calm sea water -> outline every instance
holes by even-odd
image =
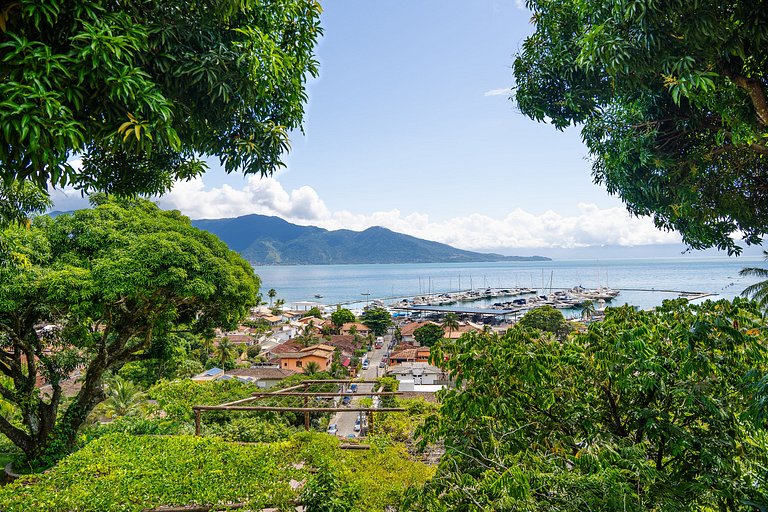
[[[679,291],[713,293],[719,298],[733,298],[757,279],[738,276],[739,270],[745,267],[768,265],[759,257],[720,258],[680,257],[676,258],[654,259],[572,260],[542,262],[511,262],[444,264],[315,265],[311,266],[259,266],[254,269],[262,280],[262,290],[276,289],[278,298],[283,298],[289,304],[299,301],[315,301],[329,305],[344,303],[356,308],[373,299],[412,296],[420,294],[486,288],[532,287],[542,290],[573,287],[579,285],[589,288],[605,286],[621,290],[621,295],[609,305],[631,304],[646,309],[660,304],[664,299],[677,297]],[[479,301],[471,304],[478,308],[489,303]]]

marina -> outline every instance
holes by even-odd
[[[756,279],[738,275],[740,268],[762,264],[761,258],[681,258],[592,261],[580,260],[565,261],[452,264],[322,265],[257,267],[264,289],[275,288],[288,305],[302,301],[314,301],[312,305],[334,307],[338,305],[354,310],[373,304],[394,308],[426,306],[480,309],[523,310],[529,302],[543,302],[561,308],[566,316],[580,314],[579,304],[591,299],[596,309],[600,308],[599,300],[605,300],[607,306],[629,304],[646,310],[660,305],[665,300],[683,297],[693,301],[736,297]],[[459,276],[464,287],[458,290]],[[473,280],[475,289],[466,286]],[[611,297],[610,290],[620,292]],[[487,285],[477,289],[477,283]]]

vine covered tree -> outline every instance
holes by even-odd
[[[588,2],[528,0],[536,32],[526,39],[514,65],[517,103],[524,114],[538,121],[547,120],[560,130],[570,125],[583,125],[582,136],[593,158],[593,179],[621,198],[633,215],[652,215],[657,227],[681,232],[684,241],[694,248],[716,247],[737,253],[741,249],[730,236],[738,230],[746,244],[757,244],[768,230],[768,143],[768,10],[762,2],[705,0],[697,2],[638,2],[631,0]]]
[[[526,329],[510,329],[504,336],[469,333],[457,340],[449,355],[438,342],[430,359],[456,379],[456,387],[443,394],[438,415],[429,419],[419,431],[424,442],[444,442],[445,451],[434,479],[415,498],[408,510],[464,510],[633,511],[764,510],[768,504],[768,477],[764,470],[768,443],[764,430],[768,364],[768,349],[765,325],[756,303],[740,299],[692,305],[682,300],[667,301],[655,311],[636,311],[630,306],[607,309],[605,321],[590,324],[587,331],[561,341]]]
[[[198,176],[207,168],[203,157],[217,157],[227,172],[268,175],[281,166],[281,155],[289,148],[288,133],[302,125],[306,78],[317,75],[318,65],[313,54],[319,28],[320,5],[314,0],[294,0],[255,2],[164,0],[133,2],[39,0],[20,0],[0,5],[0,60],[4,64],[0,82],[0,196],[22,196],[14,213],[41,209],[36,194],[22,185],[29,182],[45,195],[48,186],[71,185],[84,192],[101,191],[126,195],[163,193],[177,180]],[[81,156],[81,166],[68,161],[75,155]],[[5,208],[0,208],[1,220],[15,220],[6,216]]]
[[[78,430],[92,409],[105,399],[104,380],[107,372],[116,372],[127,363],[167,352],[162,348],[174,338],[173,331],[189,331],[211,337],[214,328],[234,329],[256,301],[259,284],[251,266],[212,234],[193,228],[189,220],[175,211],[164,212],[148,201],[138,199],[112,200],[93,195],[94,208],[56,217],[37,217],[28,228],[12,226],[0,233],[4,243],[0,251],[0,372],[12,381],[0,384],[0,396],[18,410],[19,424],[0,417],[0,432],[22,449],[30,463],[49,464],[73,445]],[[79,367],[83,385],[75,397],[63,408],[62,384]],[[35,387],[39,378],[53,386],[50,396],[42,396]]]

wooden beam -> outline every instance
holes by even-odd
[[[305,392],[290,392],[281,394],[269,393],[256,393],[250,398],[247,400],[252,400],[256,398],[288,396],[301,397],[313,397],[311,396],[322,397],[347,396],[353,397],[376,396],[384,396],[403,395],[403,392],[364,392],[354,393],[332,392]],[[237,405],[235,402],[223,404],[224,405]]]
[[[261,406],[193,406],[193,410],[206,411],[271,411],[294,412],[305,412],[303,411],[315,412],[403,412],[407,410],[404,408],[368,408],[332,407],[325,408],[321,407],[283,407]]]

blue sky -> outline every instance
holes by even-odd
[[[415,0],[409,1],[339,0],[325,2],[322,23],[325,34],[317,48],[321,76],[310,83],[304,134],[294,133],[287,169],[266,180],[222,173],[215,167],[200,180],[180,184],[169,194],[157,200],[164,207],[178,209],[193,218],[232,217],[249,213],[276,215],[294,223],[360,230],[375,225],[464,248],[516,253],[607,245],[636,246],[678,243],[679,235],[657,231],[649,219],[630,218],[620,201],[592,182],[587,153],[576,128],[561,132],[522,116],[510,99],[513,60],[525,37],[532,32],[530,13],[515,0]],[[58,195],[57,209],[69,209],[78,201]]]

